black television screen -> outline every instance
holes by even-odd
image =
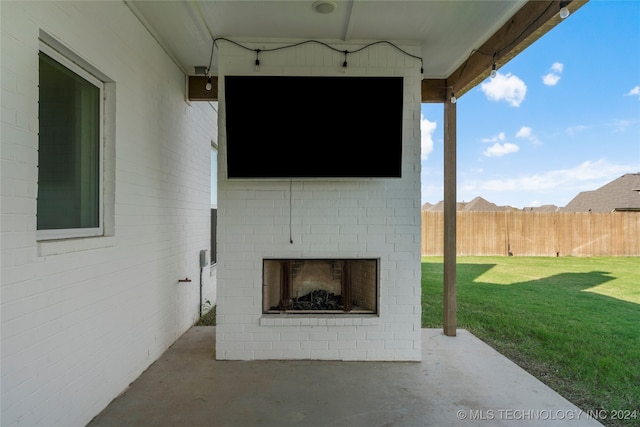
[[[401,178],[403,110],[403,77],[312,77],[290,76],[225,76],[225,98],[228,178],[260,179],[317,178]]]

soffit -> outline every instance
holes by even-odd
[[[132,1],[126,2],[185,73],[193,75],[195,66],[209,65],[212,37],[224,37],[240,41],[285,40],[316,40],[357,43],[383,40],[420,46],[425,78],[446,78],[464,62],[472,52],[487,40],[525,4],[527,0],[473,1],[359,0],[337,1],[335,10],[329,14],[318,13],[312,7],[313,1],[262,0],[258,1],[190,1],[179,0],[175,1]],[[216,75],[217,67],[214,55],[211,72]]]

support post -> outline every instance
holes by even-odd
[[[448,89],[444,105],[444,251],[444,269],[443,324],[444,334],[448,336],[456,336],[456,311],[457,307],[456,294],[456,189],[456,104],[450,102],[452,89]]]

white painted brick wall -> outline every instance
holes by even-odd
[[[188,105],[184,99],[184,76],[122,2],[1,2],[2,35],[1,194],[2,219],[1,224],[1,347],[2,383],[1,426],[84,426],[197,320],[199,308],[199,250],[208,248],[210,235],[209,156],[211,141],[215,139],[216,114],[208,103]],[[114,133],[105,157],[107,203],[111,212],[106,220],[108,237],[41,243],[36,242],[36,220],[38,121],[38,66],[39,36],[42,30],[115,82]],[[205,295],[214,295],[211,274],[205,274]],[[178,284],[177,280],[189,276],[191,284]]]
[[[332,181],[300,180],[291,182],[292,193],[290,198],[288,181],[235,181],[226,179],[226,156],[224,118],[224,87],[220,88],[220,109],[219,228],[220,250],[218,270],[218,296],[217,359],[327,359],[350,360],[420,360],[420,147],[420,64],[386,45],[378,45],[360,55],[350,55],[347,75],[403,76],[405,80],[404,100],[403,175],[401,179],[348,180]],[[262,315],[262,258],[376,258],[380,259],[379,315]],[[306,44],[297,48],[262,54],[260,75],[341,75],[342,53],[332,52],[316,44]],[[255,74],[253,53],[222,42],[219,47],[220,81],[228,74]],[[264,49],[275,45],[259,43],[249,47]],[[340,50],[357,48],[362,45],[343,45]],[[289,221],[293,243],[289,242]],[[416,50],[411,46],[402,46],[409,51]]]

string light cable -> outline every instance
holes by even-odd
[[[376,45],[385,44],[390,46],[407,56],[420,61],[420,74],[424,75],[424,66],[422,57],[409,53],[393,43],[388,41],[378,41],[367,44],[359,48],[352,50],[342,50],[324,42],[312,39],[286,45],[265,49],[261,49],[253,48],[225,37],[213,38],[210,59],[206,72],[209,77],[207,84],[207,90],[210,90],[211,70],[214,52],[216,46],[219,41],[224,41],[232,44],[245,50],[255,52],[256,58],[254,64],[257,72],[260,68],[260,54],[272,52],[292,48],[311,43],[319,44],[335,52],[344,54],[344,59],[341,69],[345,73],[348,65],[347,59],[348,55],[357,53]],[[539,19],[547,13],[550,7],[558,2],[559,6],[559,15],[564,20],[569,14],[568,5],[571,1],[551,1],[544,10],[521,31],[512,41],[493,53],[485,52],[478,49],[473,49],[468,56],[461,68],[455,83],[443,89],[454,89],[457,83],[463,75],[467,65],[472,56],[477,53],[486,56],[492,57],[493,61],[490,73],[491,78],[497,77],[497,67],[496,60],[525,34],[526,34],[533,25],[537,23]],[[452,92],[450,102],[455,103],[457,99],[453,91]]]
[[[422,57],[410,53],[391,42],[387,41],[378,41],[370,43],[353,50],[343,50],[321,41],[311,39],[291,44],[265,49],[259,49],[253,48],[225,37],[219,37],[213,39],[209,64],[207,68],[207,74],[210,74],[215,47],[219,41],[224,41],[232,44],[245,50],[255,52],[256,56],[255,63],[256,71],[259,71],[260,63],[260,54],[268,53],[298,47],[307,44],[312,43],[321,45],[335,52],[344,54],[344,60],[342,64],[342,71],[346,71],[348,64],[347,57],[351,54],[355,54],[372,47],[376,45],[384,44],[392,47],[407,56],[420,61],[420,70],[421,76],[424,72],[423,61]]]

